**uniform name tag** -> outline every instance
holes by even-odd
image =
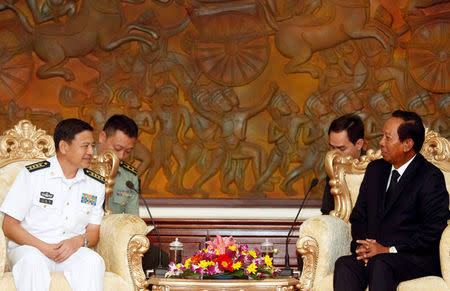
[[[50,199],[40,198],[39,201],[41,203],[52,205],[53,204],[53,200]]]
[[[55,195],[48,192],[41,192],[40,195],[41,196],[45,198],[53,198],[54,196]]]
[[[87,204],[95,206],[97,201],[97,197],[98,196],[85,193],[82,193],[81,203]]]

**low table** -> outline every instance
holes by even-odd
[[[297,290],[296,286],[298,283],[298,279],[292,278],[275,279],[253,280],[217,280],[179,279],[173,279],[152,277],[147,281],[152,285],[152,290],[159,291],[185,290],[194,291],[219,291],[217,290],[226,291],[267,291],[271,290],[276,291],[280,291]]]

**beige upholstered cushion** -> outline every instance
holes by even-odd
[[[446,187],[450,197],[450,172],[444,172],[443,171],[446,184]],[[450,203],[449,205],[449,210],[450,208]]]
[[[443,279],[447,282],[449,288],[450,286],[450,225],[448,225],[444,231],[441,238],[440,245],[440,256],[441,270]]]
[[[0,191],[0,205],[2,204],[5,198],[9,191],[9,190],[17,175],[25,166],[31,163],[30,161],[21,161],[12,163],[0,168],[0,189],[2,189],[2,191]]]
[[[0,189],[3,189],[0,192],[0,205],[2,204],[9,190],[17,175],[24,167],[26,165],[32,163],[29,161],[17,161],[19,162],[14,162],[4,166],[0,168]],[[3,272],[8,270],[7,249],[7,240],[2,231],[0,231],[0,277]],[[4,214],[0,212],[0,226],[3,222]]]
[[[348,172],[345,176],[346,185],[348,186],[348,191],[349,189],[351,199],[352,207],[353,208],[356,202],[359,193],[359,189],[364,177],[364,174],[348,174]]]
[[[330,274],[334,268],[334,263],[339,257],[350,253],[350,246],[351,238],[350,229],[348,225],[340,219],[336,217],[328,215],[323,215],[305,221],[300,229],[300,237],[305,236],[312,236],[317,242],[320,247],[318,261],[318,266],[316,270],[316,276],[320,277],[324,277]]]
[[[129,238],[136,234],[146,235],[147,231],[147,227],[144,221],[137,216],[129,214],[111,214],[104,217],[101,224],[99,241],[95,248],[95,250],[104,258],[106,270],[117,274],[124,278],[128,278],[128,284],[134,284],[131,282],[129,260],[127,252],[122,251],[127,249],[129,245]]]
[[[449,289],[446,283],[441,277],[433,276],[426,276],[428,277],[423,277],[412,280],[401,282],[397,288],[397,291],[422,291],[426,290],[439,291],[448,291]]]

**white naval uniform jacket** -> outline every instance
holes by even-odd
[[[79,169],[75,177],[71,179],[65,178],[56,156],[44,161],[27,166],[19,173],[0,208],[0,211],[20,221],[21,226],[31,234],[46,243],[58,243],[63,240],[85,233],[88,224],[100,224],[103,216],[103,206],[105,192],[104,179],[101,181],[103,177],[87,169]],[[9,241],[9,248],[13,248],[18,246],[15,242]]]

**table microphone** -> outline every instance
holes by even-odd
[[[289,260],[288,245],[289,237],[294,227],[298,217],[311,190],[318,184],[319,180],[315,177],[311,182],[310,186],[305,196],[299,209],[292,225],[288,233],[286,238],[285,255],[285,268],[283,268],[280,274],[280,276],[292,276],[293,274],[293,269],[290,268],[289,264]]]
[[[158,261],[158,265],[154,273],[157,277],[162,276],[164,276],[167,271],[162,266],[162,247],[161,238],[156,223],[155,223],[150,211],[145,199],[142,196],[141,192],[135,189],[133,182],[129,181],[126,181],[126,186],[131,190],[132,190],[137,193],[142,200],[143,201],[152,223],[154,227],[155,228],[159,243]]]

